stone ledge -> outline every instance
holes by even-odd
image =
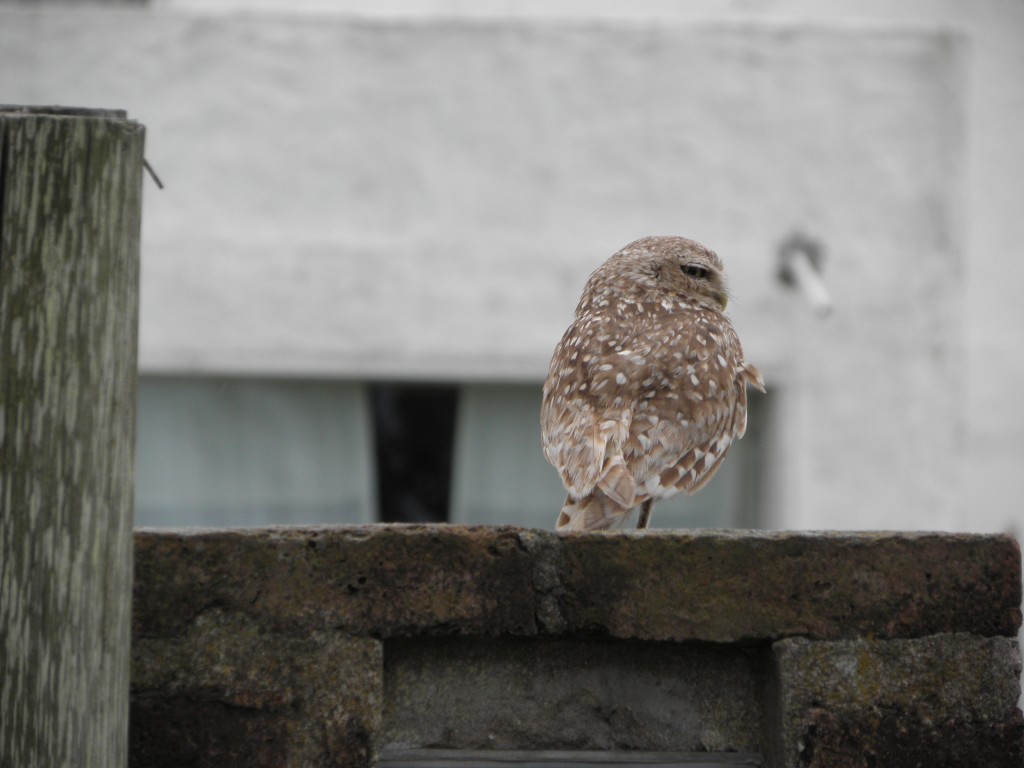
[[[605,631],[614,636],[678,641],[696,639],[723,642],[774,640],[792,636],[825,639],[866,636],[904,638],[963,631],[986,635],[1014,635],[1021,622],[1020,550],[1013,537],[926,533],[776,533],[743,531],[669,532],[566,538],[561,549],[562,609],[568,626]]]
[[[924,533],[783,533],[732,531],[662,531],[565,535],[511,527],[376,525],[363,526],[136,532],[133,635],[140,637],[182,634],[201,613],[216,608],[243,614],[276,631],[301,633],[330,627],[356,636],[592,634],[650,640],[734,642],[768,642],[795,635],[814,639],[919,637],[941,633],[969,632],[985,636],[1014,636],[1021,621],[1021,567],[1019,546],[1010,536]]]
[[[313,629],[340,628],[351,634],[383,636],[426,634],[535,634],[532,562],[514,529],[379,525],[373,526],[136,532],[134,633],[141,636],[180,633],[200,614],[214,606],[244,613],[277,630],[303,632]]]

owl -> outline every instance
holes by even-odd
[[[728,295],[721,261],[714,252],[692,240],[675,236],[644,237],[622,248],[589,276],[573,321],[555,348],[543,392],[541,415],[544,457],[557,469],[568,494],[555,526],[560,530],[596,530],[624,526],[633,508],[641,506],[637,528],[648,527],[653,501],[701,489],[719,468],[732,442],[746,432],[747,384],[764,391],[764,380],[755,366],[745,360],[737,334],[725,313]]]

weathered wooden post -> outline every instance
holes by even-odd
[[[127,762],[133,467],[136,373],[140,214],[144,128],[120,111],[0,106],[0,766],[123,766]]]

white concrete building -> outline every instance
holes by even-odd
[[[1024,280],[1024,144],[1018,132],[1024,121],[1024,6],[1012,0],[879,2],[580,2],[344,2],[160,3],[135,7],[0,4],[0,102],[125,108],[147,126],[147,155],[167,189],[147,184],[144,216],[138,490],[139,522],[160,524],[375,520],[385,451],[378,451],[397,391],[373,383],[444,383],[413,405],[442,424],[396,427],[418,444],[400,461],[430,462],[439,449],[422,434],[436,434],[452,453],[451,488],[425,492],[447,502],[449,520],[552,525],[562,497],[557,479],[540,454],[536,414],[545,366],[590,270],[619,247],[644,234],[687,234],[720,252],[732,279],[732,315],[749,357],[766,372],[771,395],[753,402],[753,429],[705,495],[655,516],[655,525],[751,525],[782,528],[908,528],[1021,532],[1017,475],[1024,463],[1024,414],[1016,395],[1024,376],[1024,305],[1014,294]],[[796,233],[821,244],[822,276],[835,310],[823,319],[778,278],[781,247]],[[456,409],[450,436],[443,425],[444,408]]]

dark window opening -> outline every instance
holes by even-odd
[[[376,383],[370,387],[375,438],[379,513],[381,521],[427,523],[447,521],[450,498],[455,416],[459,388],[449,385]]]

